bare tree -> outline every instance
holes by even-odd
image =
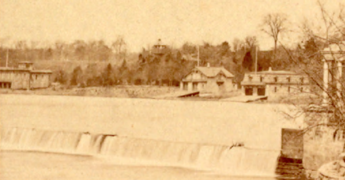
[[[258,45],[258,42],[256,36],[247,36],[245,39],[246,48],[251,51]]]
[[[65,54],[66,46],[67,46],[65,42],[60,41],[56,41],[58,42],[55,42],[54,47],[56,51],[55,58],[57,58],[59,60],[63,60],[65,56]]]
[[[27,41],[22,40],[17,42],[16,41],[15,48],[15,49],[19,50],[20,54],[20,55],[19,59],[22,60],[28,60],[28,51],[29,47]]]
[[[300,115],[305,115],[304,120],[305,126],[303,130],[304,136],[304,157],[303,161],[305,169],[319,169],[321,165],[335,159],[343,151],[345,124],[345,82],[344,69],[345,65],[342,60],[345,58],[345,45],[342,32],[345,26],[345,22],[340,19],[343,17],[343,11],[334,11],[330,12],[323,3],[317,0],[320,10],[320,16],[317,21],[319,23],[318,27],[309,21],[304,21],[302,27],[301,31],[305,39],[304,45],[292,50],[287,48],[281,44],[289,57],[291,63],[296,64],[300,71],[307,75],[310,82],[311,96],[308,98],[298,99],[292,103],[302,112],[292,116],[292,119],[296,119]],[[340,176],[345,177],[342,173]]]
[[[274,42],[274,60],[276,60],[276,53],[279,37],[280,39],[281,34],[286,33],[288,30],[287,24],[288,22],[287,16],[284,14],[276,13],[272,13],[274,14],[269,14],[264,17],[261,30],[268,35],[273,38]]]
[[[123,36],[118,36],[116,40],[112,43],[112,47],[115,52],[115,55],[120,59],[124,59],[126,55],[127,51],[126,46],[127,45],[125,41]]]
[[[233,51],[236,53],[240,52],[244,50],[245,50],[246,46],[245,42],[244,41],[237,38],[235,38],[232,43]]]

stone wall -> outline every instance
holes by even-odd
[[[337,128],[330,126],[317,126],[316,124],[328,123],[328,119],[331,114],[326,112],[308,112],[306,118],[306,122],[310,128],[304,135],[304,145],[303,164],[304,168],[308,170],[316,171],[324,164],[337,159],[339,155],[343,152],[344,146],[344,140],[341,138],[337,138],[336,132]]]
[[[302,159],[303,157],[303,131],[299,129],[293,129],[283,128],[282,131],[282,149],[281,156],[285,158],[298,159]]]

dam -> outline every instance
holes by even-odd
[[[31,129],[23,129],[13,128],[2,132],[1,139],[1,150],[7,150],[49,152],[77,155],[85,155],[108,159],[113,157],[118,158],[127,159],[131,161],[135,160],[142,163],[148,164],[168,166],[177,166],[216,171],[229,173],[230,175],[273,176],[277,164],[277,158],[280,152],[276,151],[248,149],[244,147],[237,147],[236,144],[228,146],[220,145],[174,142],[121,137],[114,135],[108,135],[84,133],[64,132],[55,132]]]
[[[258,106],[250,113],[242,114],[238,113],[228,114],[229,110],[236,106],[238,110],[251,110],[246,106],[234,103],[166,101],[156,100],[101,98],[21,96],[1,95],[1,138],[0,146],[1,150],[0,158],[13,164],[26,160],[35,164],[40,161],[44,161],[38,167],[32,166],[32,169],[43,168],[51,163],[60,164],[59,160],[45,162],[46,159],[54,158],[55,154],[60,154],[73,159],[80,157],[88,157],[92,159],[81,161],[79,166],[91,166],[101,172],[105,165],[120,167],[168,167],[172,168],[177,167],[215,174],[226,174],[226,179],[252,177],[266,179],[276,177],[276,170],[280,153],[281,127],[292,126],[279,119],[279,116],[266,116],[261,113],[260,121],[256,121],[255,112],[268,112],[273,113],[277,110],[269,110],[269,106],[253,105],[248,106]],[[1,174],[5,174],[6,179],[11,179],[11,165],[4,165]],[[92,166],[92,161],[103,162],[98,166]],[[66,164],[77,163],[72,160],[66,160]],[[68,173],[64,167],[61,171],[62,174]],[[84,176],[80,179],[94,179]],[[14,169],[20,167],[12,165]],[[36,157],[34,161],[29,158]],[[270,130],[266,131],[269,125]],[[16,154],[17,158],[11,155]]]

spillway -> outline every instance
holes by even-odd
[[[2,150],[8,150],[31,151],[61,153],[68,154],[87,155],[109,159],[116,158],[145,161],[162,165],[171,166],[191,167],[209,170],[225,172],[234,175],[274,176],[278,158],[280,151],[251,149],[244,147],[238,147],[233,144],[229,145],[221,145],[181,142],[176,142],[160,140],[125,137],[118,136],[115,134],[95,134],[87,132],[75,132],[53,131],[34,129],[12,128],[1,129],[1,140],[0,144]]]

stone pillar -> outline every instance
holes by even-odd
[[[341,76],[342,78],[342,63],[341,61],[337,61],[337,94],[340,99],[341,97],[342,87],[341,80],[342,82]]]
[[[328,68],[328,64],[326,60],[323,60],[324,63],[323,68],[323,97],[322,106],[327,106],[329,105],[328,92],[327,94],[328,88],[329,72]]]
[[[181,80],[180,85],[180,90],[183,90],[183,82]]]

